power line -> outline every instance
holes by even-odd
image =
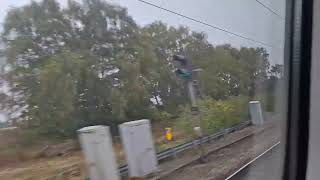
[[[284,18],[276,12],[266,5],[260,1],[258,0],[254,0],[266,9],[272,13],[277,16],[281,19],[284,20]]]
[[[243,39],[264,45],[269,47],[273,47],[273,46],[264,42],[257,40],[256,40],[252,38],[241,35],[230,31],[219,27],[214,25],[212,25],[203,21],[198,20],[189,16],[184,15],[180,13],[167,9],[157,5],[144,0],[136,0],[138,1],[146,4],[157,8],[168,12],[176,15],[187,19],[193,21],[207,26],[217,30],[222,31],[229,34],[239,37]]]

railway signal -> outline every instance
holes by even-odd
[[[179,65],[177,69],[176,68],[175,72],[179,77],[183,79],[188,80],[192,78],[192,69],[190,67],[190,63],[186,57],[179,55],[174,55],[173,58],[173,60],[179,63]]]
[[[198,83],[197,82],[194,78],[194,73],[198,72],[203,70],[199,69],[193,69],[191,65],[191,63],[185,56],[179,55],[173,55],[173,60],[179,63],[175,72],[180,78],[186,81],[187,86],[191,103],[191,111],[193,127],[195,137],[199,138],[201,141],[202,137],[201,120],[199,108],[197,104],[197,100],[199,89]],[[201,162],[205,162],[204,155],[204,150],[201,143],[199,144],[200,156],[200,160]]]

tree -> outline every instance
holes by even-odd
[[[110,71],[117,69],[115,61],[116,53],[130,48],[127,44],[131,35],[134,36],[134,32],[137,27],[124,8],[114,6],[98,0],[86,0],[81,4],[70,0],[68,9],[61,9],[58,3],[54,0],[45,0],[41,2],[35,2],[20,8],[14,8],[7,14],[2,38],[7,47],[5,53],[12,70],[7,76],[13,91],[20,94],[21,98],[18,103],[23,103],[19,106],[26,108],[22,116],[26,119],[30,119],[30,126],[40,126],[46,131],[50,129],[61,129],[61,134],[65,134],[64,129],[71,127],[77,128],[81,125],[101,123],[106,124],[108,120],[113,119],[107,115],[112,113],[110,92],[106,91],[112,86],[118,83],[115,76],[111,76]]]
[[[250,48],[244,47],[237,49],[229,45],[212,46],[208,41],[205,33],[194,32],[186,27],[171,27],[161,22],[156,22],[140,28],[127,13],[126,9],[106,2],[102,0],[85,0],[81,3],[69,0],[67,8],[61,8],[55,0],[44,0],[40,2],[33,2],[23,7],[11,9],[6,16],[4,24],[4,30],[1,37],[6,46],[4,53],[11,70],[3,76],[6,82],[9,82],[10,90],[14,97],[6,97],[6,108],[18,109],[21,115],[13,119],[17,122],[25,122],[27,128],[36,129],[41,133],[50,136],[68,137],[74,135],[76,129],[84,126],[100,124],[114,126],[125,121],[143,118],[158,120],[160,114],[179,115],[179,106],[186,106],[188,102],[188,95],[185,87],[185,83],[174,75],[175,65],[171,57],[175,54],[184,54],[190,59],[194,67],[203,69],[197,78],[199,78],[202,90],[206,95],[215,100],[224,100],[234,96],[254,96],[270,73],[278,73],[274,66],[270,71],[267,51],[262,48]]]

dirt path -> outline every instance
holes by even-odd
[[[43,157],[38,156],[44,147],[49,147],[45,144],[36,147],[28,148],[22,150],[23,154],[22,155],[28,157],[23,159],[19,158],[20,153],[15,153],[18,155],[12,155],[8,157],[4,154],[0,154],[0,180],[39,180],[84,180],[86,175],[84,158],[80,149],[74,148],[66,153],[58,156],[56,155],[43,156]],[[17,134],[4,134],[0,134],[0,139],[5,141],[0,141],[0,150],[13,151],[8,149],[8,144],[13,145],[19,143],[18,136]],[[161,128],[154,129],[158,137],[156,141],[159,149],[175,146],[175,143],[181,143],[180,141],[184,142],[183,136],[177,133],[178,140],[169,144],[170,143],[165,143],[160,133]],[[114,142],[114,150],[116,153],[119,166],[120,165],[125,164],[125,158],[123,149],[119,140]],[[70,145],[62,142],[57,144],[50,144],[51,148],[49,154],[54,151],[54,153],[59,152],[64,149],[70,148]],[[75,143],[72,139],[71,144]],[[52,148],[53,145],[56,148]]]
[[[4,168],[0,170],[0,179],[7,180],[66,180],[64,179],[73,180],[83,180],[85,177],[84,172],[84,163],[83,158],[80,152],[79,152],[69,156],[63,157],[59,157],[47,159],[41,159],[24,162],[15,165],[10,167]]]

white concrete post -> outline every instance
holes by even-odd
[[[249,108],[251,119],[253,125],[262,125],[264,122],[264,120],[261,107],[260,101],[250,101],[249,104]]]
[[[91,127],[86,127],[79,130],[78,131],[81,146],[86,159],[86,163],[88,167],[90,178],[90,180],[120,180],[119,176],[118,167],[116,161],[112,144],[112,141],[109,128],[108,126],[89,126]]]
[[[150,122],[144,119],[144,120],[133,121],[121,124],[119,127],[120,129],[120,133],[122,141],[126,154],[129,171],[129,177],[143,177],[149,174],[156,173],[158,170],[158,164],[155,150],[152,136]]]

